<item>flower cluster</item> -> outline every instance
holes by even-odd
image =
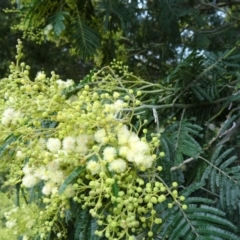
[[[35,220],[25,226],[18,223],[19,212],[29,207],[26,204],[5,214],[6,222],[6,227],[12,230],[16,236],[20,235],[32,239],[38,238],[45,239],[47,235],[52,234],[59,239],[67,238],[67,224],[64,220],[74,215],[74,209],[87,209],[92,218],[97,219],[98,228],[95,232],[99,237],[104,235],[108,239],[134,239],[135,235],[147,230],[149,238],[153,236],[152,227],[163,222],[156,209],[157,205],[166,203],[166,207],[172,207],[174,203],[185,210],[186,206],[182,203],[184,196],[178,196],[177,182],[170,187],[160,178],[162,169],[159,159],[165,156],[161,149],[159,133],[149,133],[144,127],[147,122],[136,109],[141,103],[141,90],[133,91],[127,80],[131,75],[126,67],[119,66],[115,61],[112,66],[98,71],[90,76],[88,82],[81,82],[77,87],[72,80],[63,81],[53,72],[49,79],[44,72],[39,72],[33,82],[29,78],[29,67],[24,63],[19,63],[22,46],[19,40],[17,64],[12,63],[10,67],[11,72],[10,76],[0,82],[0,95],[4,97],[0,101],[0,111],[1,121],[0,130],[2,134],[0,141],[6,148],[4,158],[8,160],[9,170],[8,179],[5,185],[19,185],[22,190],[37,194],[34,198],[27,199],[23,196],[26,201],[35,202],[28,210],[38,211],[39,215],[35,216]],[[117,73],[120,69],[123,73],[121,78]],[[38,221],[38,226],[34,228],[34,221]]]
[[[22,115],[20,111],[15,111],[15,110],[11,108],[8,108],[3,112],[1,121],[2,125],[7,126],[9,126],[11,124],[16,124],[16,123],[20,118],[21,120],[21,115]]]

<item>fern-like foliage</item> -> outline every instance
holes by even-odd
[[[188,205],[188,209],[185,211],[180,211],[178,206],[173,207],[171,210],[168,210],[161,215],[165,221],[160,232],[159,236],[164,236],[163,240],[164,239],[174,240],[178,239],[191,240],[200,239],[204,240],[209,239],[217,239],[221,240],[226,239],[226,240],[233,239],[239,239],[239,237],[233,233],[236,228],[232,223],[228,221],[225,217],[226,214],[222,211],[214,207],[209,206],[215,202],[206,198],[196,198],[192,197],[187,200]]]
[[[77,168],[71,173],[69,175],[66,179],[62,184],[59,189],[59,194],[62,194],[68,185],[74,182],[74,180],[86,169],[82,167],[79,167]]]
[[[105,31],[109,29],[115,28],[114,27],[114,25],[117,26],[114,24],[113,23],[115,21],[119,21],[119,25],[124,26],[126,22],[130,22],[131,21],[130,16],[130,12],[128,7],[119,1],[112,1],[106,0],[108,1],[98,1],[97,5],[96,6],[96,13],[101,16],[104,16],[104,23],[103,21]]]
[[[240,166],[236,166],[235,161],[238,158],[232,154],[234,149],[230,148],[226,150],[223,145],[219,145],[214,152],[210,160],[203,159],[209,166],[205,170],[202,176],[202,181],[206,181],[208,187],[212,192],[218,196],[218,203],[222,209],[226,210],[231,213],[233,213],[240,210]]]
[[[95,54],[97,50],[98,47],[100,47],[100,38],[98,33],[86,23],[86,21],[78,14],[77,13],[76,19],[69,34],[71,35],[71,39],[75,44],[75,49],[77,54],[78,54],[83,58],[87,58]]]
[[[97,230],[97,224],[96,220],[92,218],[90,214],[88,209],[86,209],[79,211],[79,207],[77,213],[77,215],[75,211],[76,219],[76,220],[74,223],[74,240],[99,240],[99,237],[96,236],[94,232]]]
[[[201,137],[200,131],[203,129],[199,126],[195,124],[189,122],[184,119],[176,122],[167,128],[161,138],[164,150],[166,153],[166,159],[173,161],[175,165],[181,164],[183,161],[185,156],[186,157],[190,157],[197,158],[201,151],[202,150],[200,145],[196,139],[195,138],[197,137]]]
[[[2,157],[7,149],[8,146],[12,143],[19,139],[19,136],[15,136],[14,134],[9,134],[11,135],[7,136],[5,140],[4,139],[4,143],[0,146],[0,157]]]
[[[216,239],[221,240],[226,239],[239,239],[239,237],[233,233],[236,231],[236,227],[230,221],[225,218],[226,213],[213,206],[215,205],[213,200],[201,197],[190,197],[189,194],[195,191],[204,185],[202,182],[188,186],[188,189],[182,192],[187,198],[186,202],[188,205],[188,209],[184,211],[177,205],[172,208],[171,209],[167,208],[162,212],[161,217],[165,220],[162,226],[158,229],[159,231],[157,235],[160,239],[177,240],[191,240],[200,239],[204,240],[209,239]]]
[[[64,23],[65,17],[65,16],[69,15],[69,13],[64,11],[61,11],[61,10],[57,12],[56,13],[49,17],[48,22],[49,20],[49,23],[53,25],[54,32],[55,32],[57,36],[60,36],[63,31],[64,31],[66,27]]]

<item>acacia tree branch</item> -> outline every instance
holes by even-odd
[[[190,108],[202,106],[207,106],[216,104],[222,102],[228,102],[228,103],[232,102],[230,98],[228,97],[224,97],[211,102],[196,103],[190,104],[173,104],[155,105],[146,105],[144,104],[138,107],[135,107],[134,110],[138,110],[151,109],[156,108],[154,109],[159,109],[176,108]],[[132,109],[130,108],[124,108],[123,111],[132,111]],[[233,100],[234,102],[234,99]]]

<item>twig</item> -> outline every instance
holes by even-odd
[[[191,162],[192,161],[198,159],[196,158],[190,157],[192,158],[189,158],[183,161],[182,163],[177,166],[172,167],[170,170],[172,171],[176,170],[180,168],[187,163]]]

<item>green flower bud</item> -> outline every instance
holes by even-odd
[[[160,202],[160,203],[165,201],[166,200],[166,196],[164,195],[160,195],[158,198],[158,202]]]
[[[174,187],[178,187],[178,183],[177,182],[173,182],[172,185]]]
[[[184,196],[180,196],[179,200],[180,198],[180,201],[184,201],[185,199],[185,197]]]
[[[182,204],[182,209],[185,210],[189,207],[188,206],[184,204],[183,206]]]
[[[165,153],[164,152],[160,152],[159,156],[161,157],[165,157]]]

